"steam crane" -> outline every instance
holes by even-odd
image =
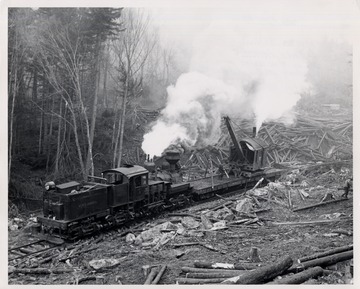
[[[256,136],[256,128],[253,129],[253,137],[242,138],[239,142],[236,137],[228,116],[225,116],[224,119],[228,130],[232,140],[234,146],[230,148],[230,161],[234,161],[240,163],[241,174],[247,177],[253,176],[262,173],[266,164],[267,151],[268,145],[262,140]]]

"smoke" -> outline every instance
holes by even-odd
[[[305,29],[297,23],[292,23],[289,16],[282,19],[277,16],[272,18],[267,13],[258,15],[242,14],[227,10],[216,9],[215,13],[203,11],[201,21],[188,38],[184,37],[183,43],[191,42],[191,52],[189,72],[181,75],[174,86],[170,86],[167,90],[168,95],[167,104],[158,121],[144,137],[143,149],[146,153],[159,156],[168,145],[185,141],[188,145],[203,146],[216,143],[220,134],[221,115],[228,115],[250,119],[254,119],[254,124],[258,130],[265,121],[283,121],[289,124],[296,120],[292,109],[300,98],[301,93],[309,89],[309,85],[306,81],[308,72],[306,53],[312,46],[318,34]],[[203,17],[207,13],[212,16],[208,20]]]

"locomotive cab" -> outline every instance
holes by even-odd
[[[113,185],[110,196],[111,202],[111,207],[115,208],[116,207],[130,203],[138,201],[143,199],[145,194],[146,189],[148,186],[148,170],[140,166],[134,165],[126,165],[126,166],[118,168],[107,170],[102,173],[102,178],[106,179],[108,184]]]

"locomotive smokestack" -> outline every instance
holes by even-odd
[[[255,138],[257,133],[256,127],[253,127],[253,138]]]
[[[180,159],[180,152],[171,150],[170,150],[166,152],[165,157],[166,161],[170,164],[170,171],[173,172],[176,170],[176,164]]]

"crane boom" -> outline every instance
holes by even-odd
[[[227,116],[224,117],[225,123],[226,125],[230,135],[235,147],[237,153],[239,157],[241,162],[246,162],[246,158],[245,157],[242,149],[236,137],[230,122],[230,118]]]

